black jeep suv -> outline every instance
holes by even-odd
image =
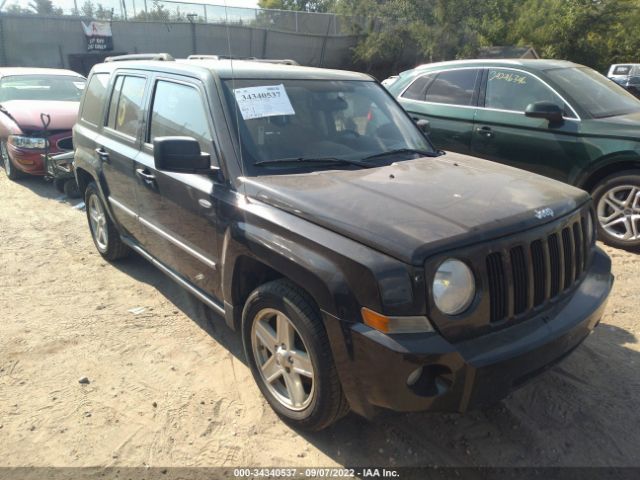
[[[315,430],[327,427],[350,409],[369,417],[381,407],[400,411],[466,409],[496,401],[576,348],[599,322],[613,281],[608,257],[595,245],[592,204],[587,193],[559,182],[499,164],[435,150],[420,129],[383,87],[364,74],[244,61],[212,60],[176,60],[161,61],[121,58],[93,67],[74,131],[75,172],[86,201],[88,221],[95,245],[105,259],[116,260],[135,250],[225,318],[231,328],[241,330],[247,361],[264,396],[281,417],[298,427]]]

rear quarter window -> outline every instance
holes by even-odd
[[[631,66],[629,65],[619,65],[614,68],[613,74],[616,75],[629,75],[631,72]]]
[[[81,119],[86,121],[96,126],[100,124],[100,117],[102,112],[102,108],[106,97],[107,86],[109,79],[109,73],[97,73],[92,76],[86,89],[81,115]]]

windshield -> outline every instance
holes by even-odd
[[[238,128],[241,139],[243,160],[249,174],[274,174],[287,169],[358,168],[374,166],[415,157],[421,152],[435,155],[435,150],[404,112],[378,84],[366,81],[237,79],[225,81],[225,94],[231,111],[238,112]],[[378,155],[394,151],[387,156]]]
[[[33,75],[17,75],[4,77],[0,81],[0,102],[5,102],[13,100],[31,100],[54,101],[77,101],[79,102],[86,82],[84,78],[71,76]]]
[[[640,111],[640,101],[617,84],[590,68],[584,67],[580,68],[573,68],[553,69],[546,72],[549,77],[572,97],[580,102],[580,106],[584,109],[594,118],[601,118],[631,113]]]

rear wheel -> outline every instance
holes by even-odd
[[[612,246],[622,248],[635,248],[640,247],[640,172],[634,171],[616,173],[604,179],[596,186],[592,193],[596,209],[598,234],[599,239]]]
[[[331,353],[329,342],[318,310],[313,301],[306,292],[286,280],[275,280],[259,287],[248,297],[243,313],[242,332],[245,353],[254,378],[263,394],[276,413],[284,420],[295,427],[315,432],[328,427],[348,412],[348,405],[343,394]]]
[[[113,261],[127,256],[130,251],[129,247],[122,241],[116,229],[107,212],[95,183],[90,183],[87,187],[85,195],[86,212],[92,237],[95,245],[99,252],[106,260]]]
[[[16,180],[24,176],[23,172],[17,169],[11,162],[6,145],[5,141],[0,141],[0,155],[7,177],[12,180]]]

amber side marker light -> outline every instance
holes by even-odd
[[[423,316],[389,317],[376,312],[365,307],[361,307],[361,314],[364,324],[368,326],[384,333],[421,333],[435,331],[427,318]]]

